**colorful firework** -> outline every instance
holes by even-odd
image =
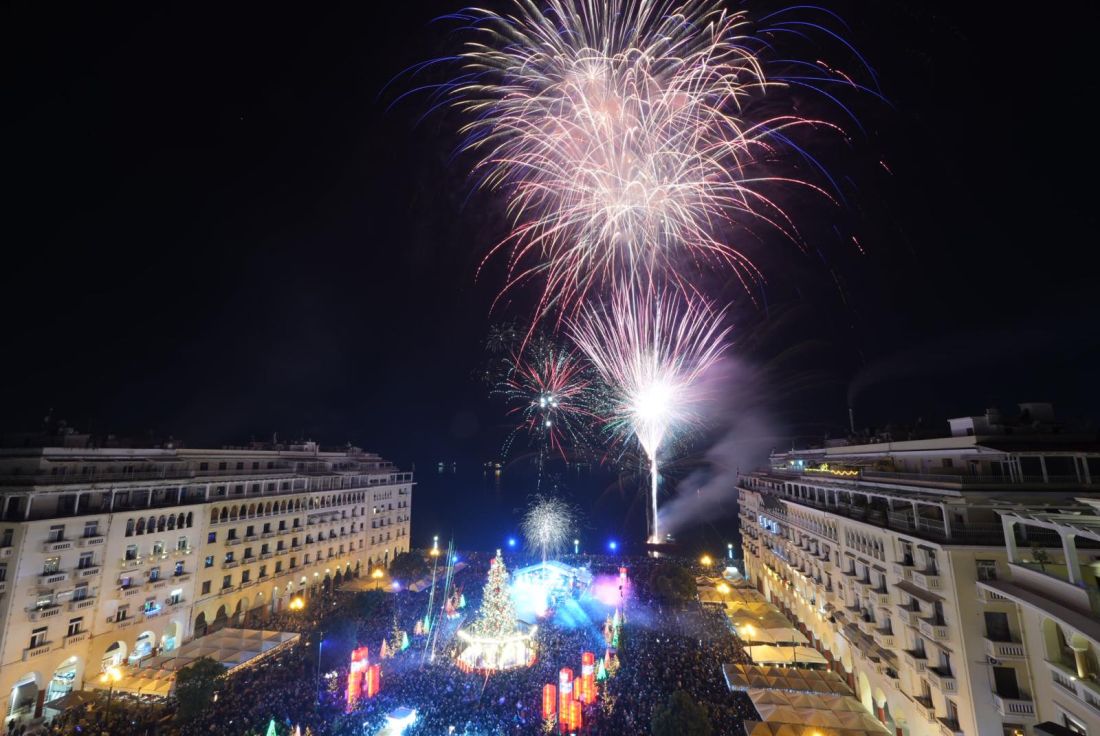
[[[463,73],[442,88],[450,102],[467,115],[464,148],[476,155],[475,175],[480,185],[505,193],[514,226],[510,235],[490,252],[509,251],[508,279],[502,293],[536,276],[545,284],[536,312],[539,317],[558,307],[567,316],[599,285],[655,280],[687,291],[685,273],[697,266],[731,267],[745,284],[760,277],[748,257],[729,241],[737,230],[765,222],[798,242],[796,226],[769,190],[789,183],[825,191],[812,182],[774,172],[785,154],[807,157],[790,138],[793,128],[822,126],[839,130],[833,123],[788,112],[758,114],[776,90],[794,85],[821,89],[833,83],[860,88],[850,76],[819,63],[783,62],[798,73],[770,76],[764,72],[771,47],[766,38],[782,31],[802,36],[821,26],[787,19],[782,13],[766,17],[767,27],[753,25],[745,12],[730,12],[715,0],[517,0],[510,14],[472,8],[457,16],[472,37],[458,57]]]
[[[567,503],[555,497],[545,496],[535,496],[525,513],[522,524],[522,532],[529,549],[539,552],[543,561],[564,551],[570,543],[575,519],[574,511]]]
[[[651,541],[660,542],[657,514],[658,454],[670,433],[699,421],[701,400],[700,380],[722,353],[729,328],[723,326],[724,312],[715,310],[708,301],[676,292],[658,294],[640,293],[631,289],[613,289],[611,302],[605,306],[586,306],[568,324],[569,334],[593,364],[613,394],[608,426],[620,437],[634,435],[650,460],[651,479],[650,496]]]
[[[538,335],[522,344],[522,354],[504,361],[505,370],[493,389],[493,393],[502,397],[512,406],[508,414],[519,420],[506,445],[520,432],[526,433],[542,452],[546,450],[558,453],[566,460],[568,450],[587,446],[593,425],[601,419],[602,385],[590,367],[573,351],[544,336]]]

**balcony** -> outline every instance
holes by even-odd
[[[895,638],[892,630],[875,629],[872,635],[876,644],[884,649],[891,650],[895,648]]]
[[[882,590],[875,590],[872,594],[872,599],[876,605],[884,607],[889,607],[891,603],[890,594],[888,591]]]
[[[258,541],[259,537],[254,534],[250,534],[252,535],[247,535],[244,537],[244,541],[249,542],[253,542]]]
[[[957,690],[957,681],[950,669],[946,669],[941,667],[928,667],[926,670],[926,676],[930,684],[946,694],[954,694]]]
[[[144,564],[144,559],[141,557],[135,557],[131,558],[123,558],[119,564],[120,569],[131,569]]]
[[[222,569],[230,569],[238,567],[240,563],[238,560],[230,560],[223,563]]]
[[[53,617],[57,615],[61,612],[61,607],[57,604],[51,604],[51,605],[27,609],[28,618],[33,621],[38,621]]]
[[[1091,708],[1094,714],[1100,715],[1100,684],[1089,680],[1082,680],[1077,677],[1075,671],[1059,663],[1047,660],[1046,665],[1050,669],[1052,679],[1060,691],[1068,693],[1075,697],[1079,702]]]
[[[1021,660],[1026,658],[1026,653],[1023,644],[1019,642],[1007,642],[997,641],[986,638],[984,640],[986,653],[988,657],[999,660]]]
[[[965,735],[958,721],[944,718],[937,718],[942,736],[965,736]]]
[[[157,579],[155,580],[150,580],[146,585],[146,589],[151,591],[161,589],[167,585],[168,581],[164,579]]]
[[[191,573],[185,572],[180,574],[176,574],[172,576],[172,580],[177,583],[185,583],[191,580]]]
[[[24,649],[22,658],[24,662],[32,658],[38,656],[48,653],[51,650],[52,644],[48,642],[37,646]]]
[[[267,552],[261,552],[259,556],[260,561],[261,560],[266,560],[271,558],[273,554],[273,553],[269,551]]]
[[[937,719],[934,705],[931,697],[922,697],[918,696],[912,698],[918,710],[925,719],[931,723],[935,723]]]
[[[231,538],[224,541],[225,546],[235,546],[240,544],[244,541],[240,538]]]
[[[266,531],[268,532],[262,532],[260,536],[261,539],[266,539],[271,538],[275,536],[275,532],[271,531]]]
[[[897,609],[900,620],[905,624],[913,628],[919,628],[919,624],[922,612],[919,607],[914,608],[898,605]]]
[[[63,641],[65,649],[71,647],[88,638],[89,635],[87,631],[76,633],[70,636],[65,637]]]
[[[944,623],[929,619],[919,619],[919,627],[920,632],[931,639],[941,642],[947,642],[949,639],[948,627]]]
[[[70,601],[67,607],[70,612],[87,609],[95,604],[96,600],[95,596],[89,596],[82,599]]]
[[[918,673],[923,673],[927,667],[927,654],[924,652],[919,652],[911,650],[904,650],[903,655],[906,662]]]
[[[7,591],[7,582],[2,580],[0,580],[0,595],[1,595]]]
[[[48,553],[57,552],[72,549],[74,545],[73,540],[62,540],[47,541],[43,545],[43,552]]]
[[[5,547],[0,547],[0,559],[11,557],[13,554],[13,549],[10,545]]]
[[[1001,603],[1008,602],[1010,599],[991,589],[981,585],[977,585],[977,599],[981,602],[987,604]]]
[[[77,541],[78,546],[83,547],[89,547],[98,546],[104,544],[106,539],[107,538],[103,535],[96,534],[94,535],[80,537]]]
[[[57,572],[45,573],[39,576],[38,581],[39,585],[47,586],[62,582],[68,579],[68,573],[63,571],[55,571]]]
[[[278,549],[275,551],[275,555],[278,556],[284,555],[288,553],[289,549],[284,548],[282,549]]]
[[[994,693],[993,698],[998,711],[1004,718],[1032,720],[1036,719],[1035,703],[1030,699],[1016,698],[1005,698],[998,694]]]
[[[78,574],[80,578],[87,578],[96,576],[100,574],[102,569],[99,565],[96,565],[87,567],[80,568],[77,574]]]
[[[943,581],[937,570],[930,570],[918,571],[914,570],[911,579],[913,583],[929,591],[940,591],[943,587]]]
[[[139,585],[130,585],[130,586],[122,588],[122,597],[131,597],[136,595],[143,590],[143,587]]]

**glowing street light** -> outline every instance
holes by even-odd
[[[700,559],[701,565],[705,567],[709,567],[713,561],[711,557],[707,554],[704,554]]]
[[[305,605],[304,599],[300,596],[296,596],[291,599],[289,603],[288,608],[293,611],[300,611],[304,609]]]
[[[579,539],[575,539],[573,540],[574,550],[574,554],[577,555],[579,554]]]
[[[109,717],[114,687],[122,678],[122,672],[117,666],[111,665],[106,668],[99,678],[100,683],[104,684],[108,684],[109,688],[108,702],[106,708],[105,716]]]
[[[719,593],[726,594],[730,593],[730,588],[727,584],[723,582],[718,584],[717,589]]]
[[[615,540],[611,540],[608,544],[610,551],[614,552],[617,550],[618,546],[617,542]]]
[[[728,557],[729,559],[733,559],[733,546],[732,542],[727,544],[727,549]]]

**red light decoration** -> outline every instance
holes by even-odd
[[[557,709],[557,689],[555,685],[549,683],[543,686],[542,697],[542,714],[544,719],[550,719],[555,716]]]
[[[570,711],[569,726],[571,730],[578,731],[582,728],[583,723],[582,712],[582,703],[576,700],[570,701]]]
[[[368,699],[373,697],[379,692],[381,684],[381,673],[380,664],[374,664],[369,666],[366,671],[365,694]]]
[[[559,691],[560,703],[559,712],[560,714],[559,719],[563,727],[569,728],[569,718],[571,714],[570,708],[570,704],[573,700],[573,671],[569,668],[562,668],[559,673]]]
[[[364,672],[368,669],[369,647],[361,647],[354,650],[351,655],[351,661],[346,694],[347,708],[349,712],[354,709],[363,691]]]
[[[595,656],[593,652],[583,652],[580,683],[582,681],[581,696],[577,698],[587,704],[593,703],[596,698],[595,669]]]

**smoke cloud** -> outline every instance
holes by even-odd
[[[718,429],[718,438],[704,454],[705,467],[690,474],[679,483],[676,496],[662,505],[659,512],[661,532],[674,535],[686,528],[733,514],[736,509],[736,484],[738,472],[765,465],[770,451],[783,439],[777,430],[777,424],[766,409],[764,400],[768,393],[762,372],[736,361],[725,361],[722,394],[714,403],[712,422]]]

